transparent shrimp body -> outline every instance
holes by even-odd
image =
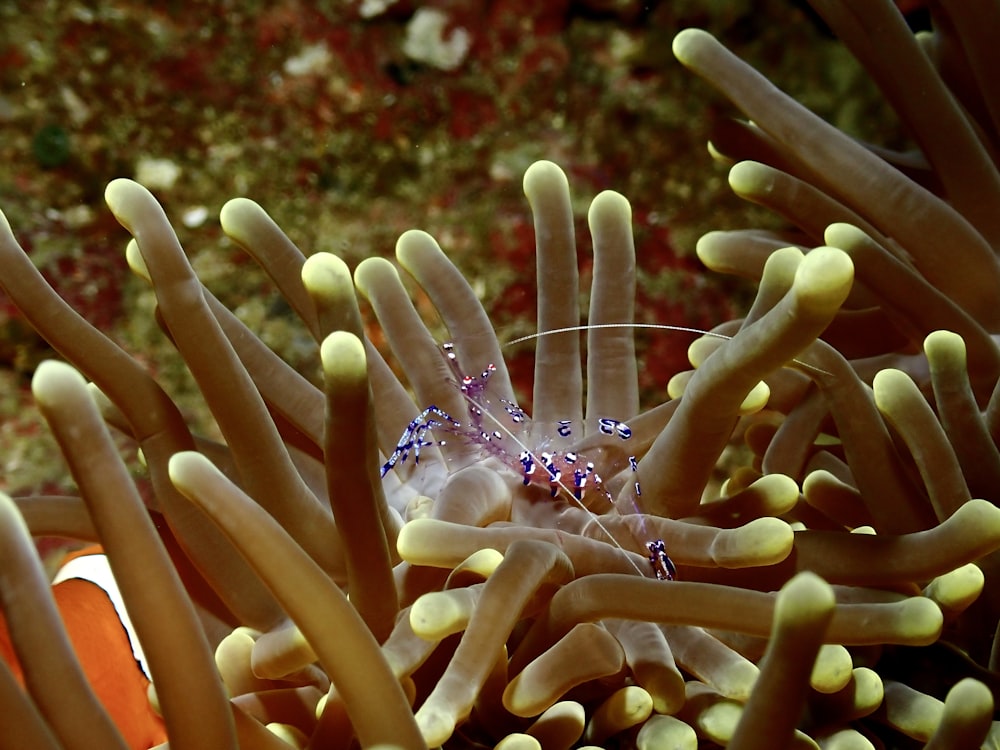
[[[454,344],[444,343],[442,350],[454,377],[454,382],[468,406],[465,415],[453,415],[434,405],[426,406],[405,428],[394,451],[381,467],[381,477],[412,456],[414,463],[418,463],[421,448],[446,444],[449,439],[460,440],[478,446],[480,453],[497,458],[502,464],[520,475],[524,486],[534,485],[547,488],[551,498],[563,497],[592,516],[593,520],[615,546],[621,546],[590,508],[598,500],[605,509],[614,509],[614,503],[595,462],[578,450],[556,448],[555,441],[569,442],[574,436],[573,420],[557,420],[553,435],[540,438],[534,435],[535,447],[529,446],[531,420],[523,409],[512,400],[489,394],[490,376],[497,370],[491,362],[476,376],[462,371]],[[661,580],[674,580],[677,572],[661,538],[645,542],[650,568],[654,576]],[[601,417],[597,419],[598,433],[626,444],[633,432],[625,422],[609,417]],[[630,455],[626,460],[634,473],[637,466],[636,457]],[[431,431],[447,434],[452,438],[431,439]]]

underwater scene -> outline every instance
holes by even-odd
[[[1000,104],[997,0],[556,0],[363,0],[130,4],[70,2],[0,4],[0,717],[0,749],[636,748],[1000,748],[1000,557]]]

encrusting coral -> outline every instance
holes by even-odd
[[[194,376],[225,442],[193,436],[167,393],[123,350],[77,315],[41,280],[4,220],[0,226],[0,286],[68,363],[42,363],[31,386],[79,487],[80,498],[0,498],[0,597],[25,688],[0,664],[2,711],[22,718],[0,747],[124,747],[73,658],[28,535],[57,534],[101,541],[148,657],[155,697],[173,747],[700,747],[975,747],[1000,743],[1000,725],[993,724],[994,644],[1000,605],[993,553],[1000,547],[998,375],[995,217],[973,198],[996,193],[994,102],[985,71],[992,53],[956,2],[935,6],[941,31],[924,45],[947,74],[940,79],[887,1],[814,4],[872,71],[915,134],[925,160],[869,150],[823,125],[703,32],[687,30],[675,39],[677,58],[721,88],[753,121],[722,128],[714,150],[742,160],[730,174],[736,192],[774,207],[801,228],[795,235],[750,231],[709,234],[698,247],[707,265],[759,279],[757,299],[746,317],[691,347],[694,369],[671,382],[672,402],[640,406],[633,332],[636,261],[627,200],[612,191],[596,196],[588,213],[595,261],[586,331],[586,368],[581,371],[581,294],[568,181],[558,166],[539,161],[524,176],[537,239],[538,327],[531,417],[518,406],[500,342],[472,288],[430,235],[412,230],[399,238],[395,258],[434,306],[451,338],[446,348],[432,336],[393,263],[372,257],[351,270],[330,253],[305,257],[253,201],[231,200],[220,215],[223,230],[264,268],[320,349],[324,387],[317,388],[277,357],[198,281],[157,200],[137,183],[116,179],[105,192],[109,208],[134,237],[126,252],[130,265],[156,292],[157,320]],[[154,492],[145,505],[118,456],[106,424],[133,437],[142,454]],[[366,337],[355,289],[370,306],[406,384]],[[911,99],[913,77],[952,125],[943,133]],[[742,437],[748,447],[742,467],[720,459]],[[867,36],[866,13],[880,21],[878,42]],[[729,475],[722,489],[708,489],[720,464]],[[942,80],[957,91],[965,111],[953,104]]]

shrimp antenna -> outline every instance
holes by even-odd
[[[696,334],[726,340],[732,340],[732,336],[698,328],[674,325],[649,323],[603,323],[601,324],[588,324],[564,327],[529,334],[513,339],[502,346],[506,347],[547,336],[562,333],[592,330],[624,328],[661,330]],[[832,376],[833,373],[798,359],[793,359],[792,362],[800,367],[823,375]]]
[[[604,323],[602,324],[588,324],[558,328],[525,335],[507,342],[504,346],[511,346],[531,340],[561,333],[578,331],[623,328],[662,330],[698,334],[728,340],[732,338],[731,336],[698,328],[674,325],[647,323]]]

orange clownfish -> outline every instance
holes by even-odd
[[[167,737],[163,721],[150,704],[147,691],[150,683],[146,662],[105,556],[99,547],[93,546],[68,555],[53,581],[52,592],[69,638],[90,686],[131,749],[142,750],[166,742]],[[0,615],[0,655],[23,687],[24,679],[5,624]]]

